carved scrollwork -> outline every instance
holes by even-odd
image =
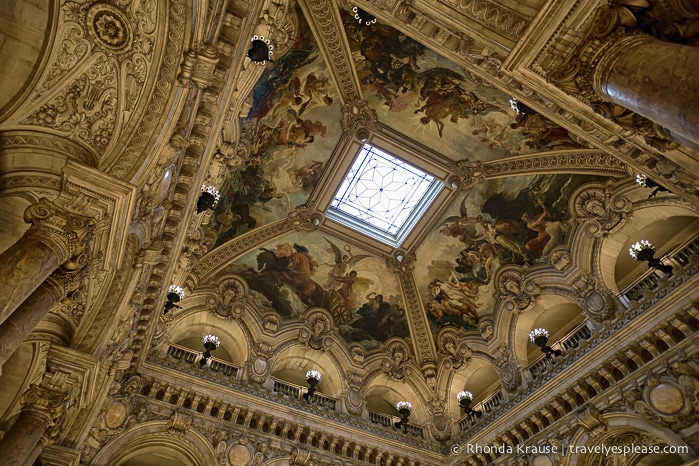
[[[521,374],[515,361],[515,358],[503,344],[496,349],[493,355],[494,358],[493,362],[497,369],[502,386],[506,391],[513,392],[519,388],[522,382]]]
[[[392,379],[400,381],[404,379],[406,375],[409,375],[410,371],[406,364],[410,361],[408,349],[403,342],[395,342],[387,348],[386,355],[382,364],[383,371]]]
[[[331,333],[332,324],[330,318],[322,312],[315,312],[307,317],[305,321],[306,327],[300,330],[299,335],[299,340],[306,344],[313,349],[318,350],[324,350],[332,344]]]
[[[452,181],[452,186],[456,185],[459,190],[465,191],[470,189],[475,185],[483,182],[486,178],[486,168],[482,162],[472,162],[464,160],[453,163],[450,168],[455,175],[455,177]]]
[[[503,304],[503,308],[512,312],[524,312],[531,309],[535,303],[537,297],[540,293],[540,287],[530,280],[525,280],[522,274],[515,270],[507,270],[499,274],[497,285]]]
[[[616,301],[610,291],[599,284],[597,279],[591,275],[585,275],[579,277],[573,284],[573,288],[577,291],[575,295],[580,306],[589,317],[595,321],[600,322],[612,318],[616,312],[617,308]]]
[[[271,367],[272,347],[268,344],[260,341],[253,349],[254,357],[249,359],[247,366],[247,373],[250,380],[255,383],[260,384],[264,383],[270,375]]]
[[[626,218],[630,215],[631,209],[631,204],[626,198],[613,196],[609,188],[603,187],[593,187],[584,190],[576,194],[571,201],[575,217],[580,221],[585,222],[585,231],[594,236],[600,236],[607,235],[615,229],[619,227]]]
[[[455,332],[446,330],[440,334],[439,339],[440,355],[445,361],[448,368],[458,369],[463,366],[463,364],[470,361],[472,352],[465,342],[460,340]]]
[[[179,437],[183,437],[187,430],[193,423],[193,419],[191,415],[183,413],[177,410],[173,413],[168,422],[167,427],[167,432],[172,435],[175,435]]]
[[[435,439],[439,441],[444,441],[450,439],[452,435],[452,423],[449,417],[445,412],[446,408],[446,404],[443,399],[433,398],[428,405],[432,416],[431,422],[428,425],[430,432]]]
[[[246,286],[240,280],[234,279],[228,279],[219,284],[218,290],[217,299],[213,307],[214,311],[217,314],[223,317],[234,318],[239,318],[243,311],[242,307],[235,304],[246,296]]]
[[[357,101],[346,103],[342,109],[343,116],[342,123],[342,129],[347,133],[354,133],[361,129],[370,130],[376,126],[377,122],[377,117],[375,112],[370,108],[365,100],[358,99]]]
[[[350,373],[348,375],[346,385],[347,389],[345,393],[345,406],[351,414],[359,415],[364,411],[365,389],[365,384],[363,376],[360,374]]]
[[[287,216],[292,228],[297,231],[313,231],[317,229],[321,221],[321,215],[305,206],[301,206]]]
[[[86,258],[81,256],[86,249],[86,243],[89,239],[96,222],[93,218],[70,212],[43,197],[38,203],[27,208],[24,215],[25,222],[31,223],[30,234],[38,235],[41,239],[54,247],[54,252],[68,262],[68,268],[79,269],[80,265]]]

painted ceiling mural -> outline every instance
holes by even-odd
[[[488,161],[508,156],[560,149],[581,147],[565,129],[529,109],[518,115],[512,111],[508,96],[390,27],[376,23],[369,26],[358,23],[351,14],[344,13],[343,20],[365,99],[376,113],[379,121],[455,160]]]
[[[397,276],[389,270],[384,259],[368,254],[357,247],[316,232],[311,233],[291,233],[244,256],[229,267],[228,271],[244,278],[261,305],[276,312],[283,318],[301,317],[305,312],[314,307],[322,307],[329,311],[340,334],[348,342],[359,342],[365,349],[370,350],[390,337],[409,337],[409,331]]]
[[[254,228],[285,217],[298,206],[305,204],[311,192],[317,183],[330,155],[341,135],[341,106],[335,89],[331,84],[327,70],[308,26],[301,13],[297,12],[299,19],[299,34],[288,52],[269,65],[253,90],[252,108],[242,123],[251,133],[250,139],[254,141],[248,166],[225,181],[220,190],[221,198],[214,213],[213,222],[218,234],[217,246]]]
[[[565,148],[580,148],[566,130],[529,109],[517,115],[511,110],[508,96],[477,79],[394,29],[377,23],[369,27],[359,25],[349,14],[342,15],[365,98],[376,112],[380,121],[455,160],[487,161],[513,155]],[[268,66],[253,91],[253,106],[241,125],[249,130],[253,145],[247,167],[227,179],[221,187],[221,197],[212,220],[218,235],[217,246],[245,232],[284,217],[297,207],[306,203],[341,135],[341,104],[310,30],[301,13],[297,11],[299,19],[299,34],[289,51]]]
[[[457,206],[453,206],[416,251],[417,260],[415,277],[432,330],[436,334],[441,328],[449,326],[472,331],[482,318],[492,313],[496,300],[494,278],[500,268],[508,264],[533,265],[547,257],[555,247],[565,243],[568,231],[568,202],[570,194],[585,182],[600,180],[595,177],[584,175],[540,175],[494,180],[484,183],[479,189],[465,193]]]
[[[566,148],[581,148],[566,130],[526,108],[519,115],[512,111],[508,96],[482,82],[397,31],[383,25],[361,26],[349,15],[342,15],[364,95],[380,121],[455,160],[488,161],[515,155]],[[483,317],[493,313],[495,273],[504,265],[534,264],[567,238],[567,206],[569,193],[592,177],[565,175],[549,175],[490,181],[457,199],[416,252],[415,280],[434,335],[447,326],[472,331]],[[218,234],[217,245],[283,217],[307,202],[341,136],[341,103],[303,14],[299,13],[299,34],[289,51],[267,67],[253,92],[252,106],[242,125],[254,141],[248,166],[229,177],[221,187],[221,197],[211,221]],[[302,318],[309,309],[321,307],[328,311],[338,332],[349,343],[358,343],[367,351],[378,347],[392,336],[411,341],[399,280],[382,259],[336,238],[316,232],[310,234],[290,233],[239,258],[227,270],[245,279],[260,305],[286,319]]]

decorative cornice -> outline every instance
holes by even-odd
[[[344,32],[337,4],[329,0],[300,0],[299,4],[309,20],[310,27],[313,31],[323,55],[338,89],[343,103],[354,102],[360,99],[361,95],[359,80],[350,61],[352,54]]]
[[[496,178],[509,176],[513,174],[521,174],[528,173],[532,174],[558,172],[566,173],[577,172],[583,174],[597,174],[618,177],[627,176],[627,166],[617,158],[607,153],[592,149],[585,149],[581,150],[568,150],[514,157],[483,163],[483,173],[486,178]]]

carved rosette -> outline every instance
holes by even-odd
[[[80,4],[75,1],[62,8],[56,45],[61,50],[51,55],[57,58],[49,66],[46,79],[38,85],[31,101],[37,104],[21,123],[26,125],[47,127],[67,138],[90,147],[97,154],[104,153],[118,129],[126,125],[121,120],[134,114],[138,101],[142,94],[151,64],[153,54],[157,8],[149,8],[136,3],[126,10],[107,3]],[[60,93],[50,93],[54,89],[60,89]],[[95,57],[90,62],[86,62],[88,57]]]

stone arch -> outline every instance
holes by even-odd
[[[462,416],[462,412],[456,397],[457,393],[464,390],[470,391],[474,396],[471,407],[491,395],[500,385],[500,379],[498,371],[491,358],[486,354],[478,352],[474,352],[470,362],[463,370],[455,373],[451,379],[445,396],[448,407],[454,421],[459,420]]]
[[[667,232],[668,221],[673,218],[690,217],[697,218],[697,212],[682,200],[673,197],[642,201],[635,205],[633,213],[622,226],[611,235],[601,238],[596,245],[593,257],[599,262],[595,265],[605,286],[615,292],[620,291],[617,275],[620,260],[624,261],[626,267],[631,268],[637,266],[642,271],[645,266],[641,263],[636,263],[629,257],[628,250],[631,244],[639,239],[648,239],[656,245],[658,252],[656,257],[660,257],[664,252],[671,248],[675,244],[667,244],[668,239]],[[643,235],[650,236],[649,238],[642,238]]]
[[[167,432],[167,424],[163,421],[154,421],[141,424],[107,443],[95,456],[91,464],[98,466],[125,465],[131,459],[144,454],[157,454],[180,461],[183,466],[208,466],[219,462],[217,455],[213,447],[207,439],[193,429],[186,429],[185,431],[175,430],[174,435]]]
[[[30,9],[16,8],[7,8],[2,11],[4,46],[0,50],[0,61],[4,63],[13,63],[12,67],[1,67],[0,72],[0,81],[3,82],[4,94],[0,96],[0,122],[12,113],[26,99],[44,70],[49,59],[51,48],[46,46],[54,40],[59,14],[60,2],[45,2]],[[22,54],[21,59],[16,55],[19,50]]]
[[[375,400],[382,400],[392,408],[380,412],[397,416],[399,415],[395,406],[398,401],[407,401],[411,403],[412,407],[412,411],[410,417],[410,424],[425,425],[430,417],[425,404],[426,400],[422,400],[417,390],[410,384],[394,380],[385,374],[381,373],[376,375],[368,382],[365,390],[367,402],[367,409],[372,410],[371,407],[375,405]]]
[[[534,328],[544,327],[550,332],[549,342],[553,342],[558,340],[574,327],[585,320],[585,315],[579,304],[567,296],[551,292],[547,292],[540,297],[533,311],[516,315],[510,323],[508,345],[510,345],[519,364],[526,367],[532,362],[532,352],[538,351],[529,338],[529,332]]]
[[[277,350],[272,359],[272,376],[288,382],[306,387],[305,375],[308,370],[318,370],[321,374],[321,380],[317,387],[317,391],[332,397],[339,398],[343,390],[343,371],[337,361],[326,352],[313,350],[300,343],[296,343]]]
[[[207,334],[212,334],[219,337],[221,343],[218,349],[213,353],[214,357],[242,366],[250,354],[247,333],[237,321],[221,318],[206,309],[185,313],[178,317],[171,324],[169,331],[169,342],[187,347],[196,351],[203,351],[203,337]]]
[[[617,436],[624,434],[636,434],[642,436],[641,440],[646,445],[650,445],[653,441],[664,445],[686,447],[687,453],[677,454],[684,462],[696,458],[696,454],[688,444],[676,433],[670,430],[649,422],[636,415],[624,413],[616,413],[601,416],[601,420],[606,427],[600,434],[592,436],[586,429],[580,428],[570,440],[569,446],[591,446],[604,443],[611,446]],[[591,461],[598,455],[584,455],[573,453],[566,455],[566,466],[584,466],[596,464]]]
[[[46,359],[49,345],[38,341],[23,343],[2,366],[3,389],[0,393],[0,419],[10,419],[17,415],[21,407],[20,400],[25,391],[29,388],[31,383],[39,381],[37,375],[45,373]]]

